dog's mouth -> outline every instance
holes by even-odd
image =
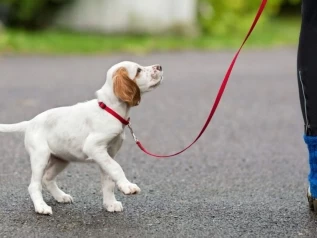
[[[155,89],[156,88],[161,84],[163,80],[163,76],[161,76],[159,81],[149,87],[151,89]]]

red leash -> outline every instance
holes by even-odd
[[[257,23],[266,5],[267,1],[268,0],[262,0],[262,2],[259,8],[255,18],[250,29],[247,34],[242,44],[237,52],[234,57],[227,71],[219,90],[209,115],[201,131],[194,141],[188,146],[182,150],[176,153],[169,155],[157,155],[150,152],[146,150],[139,140],[137,138],[134,133],[130,123],[129,124],[129,120],[126,120],[126,124],[129,128],[134,139],[139,148],[147,154],[154,157],[159,158],[167,158],[172,157],[178,155],[182,153],[188,149],[194,144],[195,144],[202,135],[208,126],[217,108],[225,89],[228,81],[230,77],[232,70],[239,55],[241,50],[251,34]],[[111,114],[113,114],[112,111]]]

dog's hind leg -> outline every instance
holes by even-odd
[[[71,203],[73,202],[73,198],[69,195],[63,192],[57,185],[56,180],[56,176],[66,168],[69,164],[69,162],[63,160],[51,155],[51,156],[43,178],[43,183],[46,188],[51,194],[57,202],[62,203]]]
[[[38,146],[34,147],[28,151],[30,156],[31,165],[32,173],[31,182],[28,188],[29,193],[33,202],[34,206],[36,212],[42,214],[52,214],[52,210],[50,206],[47,205],[43,199],[42,192],[42,178],[50,157],[50,150],[46,147],[48,146]]]

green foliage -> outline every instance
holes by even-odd
[[[246,29],[248,28],[260,4],[261,0],[198,0],[198,21],[202,33],[210,35],[220,35],[224,36],[228,35],[232,36],[245,34]],[[74,0],[0,0],[0,7],[4,4],[9,7],[9,11],[8,22],[10,26],[15,26],[27,28],[43,28],[49,25],[55,14],[60,8],[62,6],[69,3]],[[271,16],[275,16],[283,4],[296,4],[300,3],[300,0],[268,0],[267,6],[265,10],[257,28],[261,30],[261,25],[263,26]]]
[[[254,0],[250,1],[242,0],[199,0],[198,13],[198,18],[199,24],[203,33],[207,34],[216,35],[236,35],[245,34],[246,30],[249,26],[253,19],[260,5],[261,0]],[[257,28],[261,28],[261,24],[262,25],[267,22],[270,16],[275,16],[279,11],[282,4],[298,4],[301,0],[269,0],[261,18],[258,24]]]
[[[110,36],[59,31],[54,30],[32,31],[7,29],[0,33],[0,54],[59,54],[103,54],[125,52],[140,54],[161,51],[194,50],[210,50],[229,49],[236,50],[241,43],[244,36],[240,37],[232,37],[216,35],[215,36],[203,35],[196,37],[166,36],[151,36],[141,35],[137,36],[127,35]],[[245,46],[247,48],[265,48],[285,46],[290,46],[295,47],[298,43],[298,38],[300,27],[300,22],[299,18],[275,18],[269,20],[268,24],[263,25],[261,32],[257,27]]]
[[[48,24],[54,15],[54,14],[59,8],[61,6],[71,1],[72,0],[0,0],[0,4],[8,5],[9,9],[9,22],[11,25],[22,26],[28,28],[34,28],[44,26]]]

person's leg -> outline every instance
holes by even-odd
[[[317,0],[302,0],[302,22],[298,50],[298,60],[297,64],[298,74],[298,82],[301,106],[304,122],[304,128],[305,132],[304,139],[308,147],[310,171],[308,178],[310,187],[309,198],[311,208],[313,208],[313,200],[317,198]]]

